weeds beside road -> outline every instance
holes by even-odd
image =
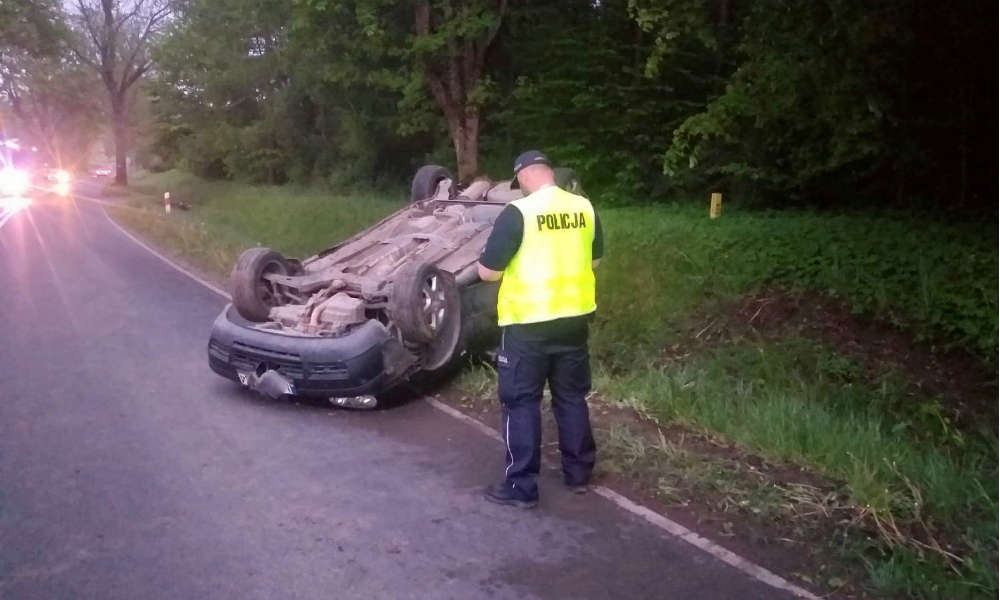
[[[227,278],[239,254],[248,247],[256,245],[272,246],[288,256],[307,257],[325,248],[385,216],[403,205],[402,197],[396,202],[378,194],[334,196],[323,191],[290,187],[258,186],[228,182],[208,182],[182,172],[171,171],[154,175],[139,172],[133,176],[131,200],[114,211],[115,217],[155,241],[173,249],[216,278]],[[169,222],[163,210],[162,198],[165,191],[170,191],[174,205]],[[177,208],[181,201],[191,207],[188,211]]]
[[[596,375],[595,424],[602,439],[602,467],[608,477],[621,477],[677,510],[688,510],[717,534],[757,544],[762,554],[781,551],[805,556],[799,564],[825,567],[800,576],[819,588],[853,594],[953,598],[997,595],[997,440],[996,429],[997,257],[995,229],[906,220],[889,216],[834,216],[804,212],[736,213],[710,222],[700,210],[658,206],[601,209],[607,233],[607,256],[598,276],[600,309],[592,341]],[[259,243],[300,258],[329,246],[403,205],[405,195],[332,195],[320,191],[208,182],[173,172],[136,177],[131,202],[112,211],[117,220],[219,277],[225,277],[242,249]],[[472,366],[461,376],[458,403],[480,412],[492,405],[492,375],[487,366]],[[164,217],[161,203],[164,190],[192,207]],[[958,348],[949,354],[930,346],[943,340]],[[868,581],[855,581],[858,567],[868,571]]]

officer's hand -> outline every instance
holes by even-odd
[[[495,271],[484,266],[481,263],[477,263],[477,271],[481,280],[486,281],[497,281],[502,278],[503,272],[501,271]]]

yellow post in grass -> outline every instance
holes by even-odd
[[[710,219],[716,219],[721,216],[722,204],[722,193],[712,193],[710,203]]]

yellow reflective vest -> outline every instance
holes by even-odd
[[[595,232],[594,211],[590,201],[551,185],[511,203],[519,209],[523,218],[523,237],[519,248],[504,271],[498,295],[498,320],[500,326],[541,322],[588,314],[596,310],[595,279],[592,264],[592,250]]]

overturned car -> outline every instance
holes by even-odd
[[[375,407],[377,395],[422,372],[439,372],[468,350],[497,339],[496,301],[498,284],[478,280],[476,264],[496,218],[507,203],[523,196],[509,181],[496,183],[481,178],[462,188],[445,168],[430,164],[419,169],[412,182],[410,204],[367,229],[303,261],[287,258],[268,248],[251,248],[241,255],[231,275],[233,300],[214,321],[208,346],[209,365],[215,373],[269,396],[295,395],[328,398],[335,404],[361,408]],[[579,181],[570,169],[556,169],[557,182],[568,190],[581,193]]]

